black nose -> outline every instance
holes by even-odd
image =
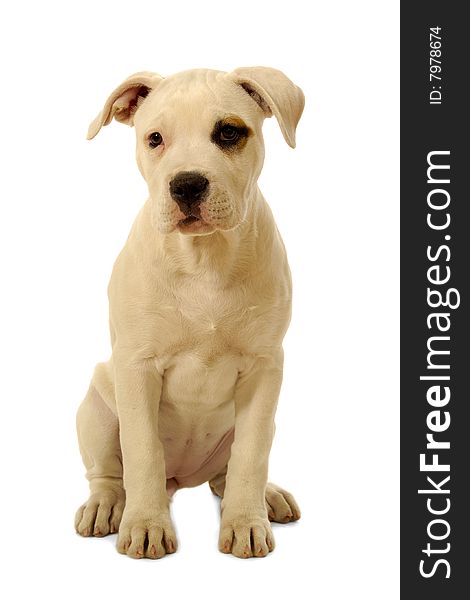
[[[189,212],[190,208],[201,201],[208,187],[209,182],[208,182],[207,178],[196,172],[179,172],[170,182],[169,187],[171,196],[177,203],[183,212]]]

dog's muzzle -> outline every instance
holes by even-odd
[[[209,183],[206,177],[196,172],[184,171],[179,173],[170,181],[169,185],[170,195],[177,204],[184,215],[191,216],[199,216],[197,208],[207,194]]]

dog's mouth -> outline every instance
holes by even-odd
[[[204,231],[207,229],[208,225],[202,217],[195,214],[191,214],[178,221],[177,227],[181,232],[186,233],[196,233]]]
[[[200,214],[190,214],[178,221],[177,228],[181,233],[185,234],[196,235],[200,235],[210,233],[214,230],[213,226],[208,223]]]
[[[178,222],[178,225],[189,225],[193,223],[198,221],[202,221],[202,219],[201,218],[194,215],[191,215],[183,219]]]

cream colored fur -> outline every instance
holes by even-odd
[[[83,536],[100,536],[119,531],[117,550],[133,557],[157,558],[175,551],[177,544],[169,509],[169,498],[176,489],[209,482],[214,493],[222,497],[219,549],[239,557],[264,556],[275,546],[269,520],[285,522],[301,517],[292,495],[267,482],[269,454],[274,433],[274,418],[282,378],[283,360],[282,341],[291,317],[291,279],[285,250],[271,212],[256,184],[265,157],[261,129],[264,118],[275,114],[287,143],[295,146],[295,129],[303,108],[303,93],[278,70],[257,67],[238,69],[231,73],[207,70],[188,71],[166,78],[145,71],[131,76],[113,92],[89,130],[89,139],[114,118],[135,127],[137,139],[137,164],[149,187],[149,198],[138,215],[128,239],[115,264],[109,286],[110,323],[112,350],[110,361],[97,365],[87,396],[78,410],[77,425],[80,448],[90,484],[91,497],[76,513],[76,529]],[[183,228],[184,215],[169,194],[169,181],[180,171],[198,171],[209,179],[209,194],[201,205],[201,220]],[[241,151],[225,152],[210,140],[214,122],[229,115],[243,121],[252,133]],[[148,134],[157,131],[164,137],[162,146],[149,148]]]

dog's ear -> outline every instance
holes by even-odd
[[[102,110],[96,118],[91,123],[88,130],[87,139],[92,139],[97,135],[102,126],[106,126],[112,121],[113,117],[118,121],[126,124],[132,126],[134,121],[134,114],[144,99],[158,84],[163,79],[160,75],[150,72],[139,72],[130,76],[114,90],[107,100]]]
[[[295,147],[295,132],[304,108],[304,95],[301,89],[292,82],[281,72],[273,68],[261,67],[241,67],[228,75],[238,84],[242,86],[245,90],[261,108],[266,117],[271,117],[273,113],[277,119],[286,142],[293,148]]]

